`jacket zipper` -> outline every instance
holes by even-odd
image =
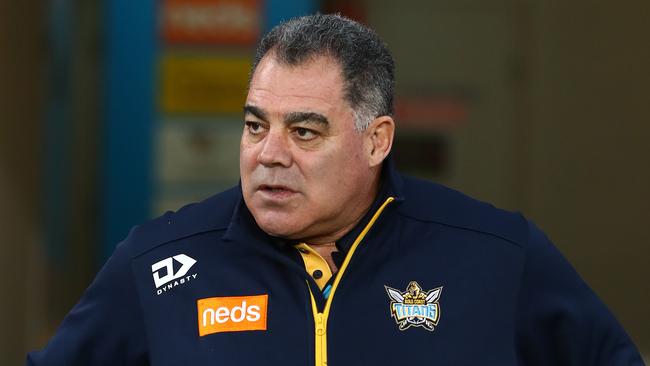
[[[331,306],[336,290],[353,255],[356,249],[382,213],[387,205],[394,201],[394,197],[389,197],[379,208],[351,246],[350,250],[336,276],[325,305],[323,312],[319,312],[314,296],[310,287],[310,295],[315,328],[315,366],[327,366],[327,323]]]

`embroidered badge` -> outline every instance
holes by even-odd
[[[429,331],[433,331],[437,325],[440,318],[440,305],[438,301],[443,287],[442,286],[428,291],[423,291],[420,285],[416,281],[412,281],[408,284],[405,293],[390,287],[384,286],[391,301],[390,306],[391,314],[397,323],[400,330],[404,330],[412,326],[417,326],[422,327]]]

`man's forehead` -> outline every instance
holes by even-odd
[[[300,90],[283,88],[282,90],[275,89],[255,88],[251,88],[245,103],[246,106],[252,106],[268,114],[272,114],[277,116],[290,114],[296,112],[313,112],[326,115],[341,107],[342,99],[338,94],[324,90],[320,94],[314,90],[307,93],[300,92]]]
[[[279,56],[273,49],[264,56],[259,61],[255,70],[259,69],[261,65],[276,65],[290,70],[299,71],[308,69],[313,66],[320,67],[325,67],[330,70],[334,71],[338,74],[342,76],[342,68],[338,59],[330,54],[322,53],[315,53],[297,60],[291,60],[291,61]]]
[[[334,80],[326,77],[322,78],[317,75],[306,75],[302,74],[294,75],[281,71],[274,75],[272,69],[270,73],[262,69],[263,74],[258,78],[253,79],[246,100],[246,105],[251,105],[277,115],[283,115],[294,112],[314,112],[324,114],[331,113],[335,110],[344,109],[348,103],[343,97],[342,86]]]
[[[332,58],[328,56],[319,56],[294,65],[286,63],[271,55],[266,55],[260,62],[255,69],[251,79],[250,90],[268,91],[277,93],[281,91],[301,94],[306,97],[314,97],[323,96],[324,92],[341,95],[344,88],[344,81],[339,64]]]
[[[275,120],[288,121],[310,121],[331,123],[338,120],[342,117],[346,120],[353,115],[352,109],[344,96],[343,81],[338,64],[330,57],[323,56],[310,59],[298,65],[290,65],[271,56],[267,55],[259,63],[252,78],[250,87],[246,101],[246,106],[255,108],[243,108],[245,112],[267,121]]]

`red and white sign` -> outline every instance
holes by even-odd
[[[261,0],[164,0],[162,4],[162,31],[163,37],[167,43],[176,44],[234,44],[249,45],[254,43],[259,36],[261,25]]]

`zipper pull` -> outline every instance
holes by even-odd
[[[316,313],[315,316],[315,356],[316,361],[315,366],[327,366],[327,350],[326,329],[325,318],[323,313]]]
[[[315,329],[316,335],[321,336],[325,334],[325,330],[324,317],[322,313],[317,313],[315,319]]]

